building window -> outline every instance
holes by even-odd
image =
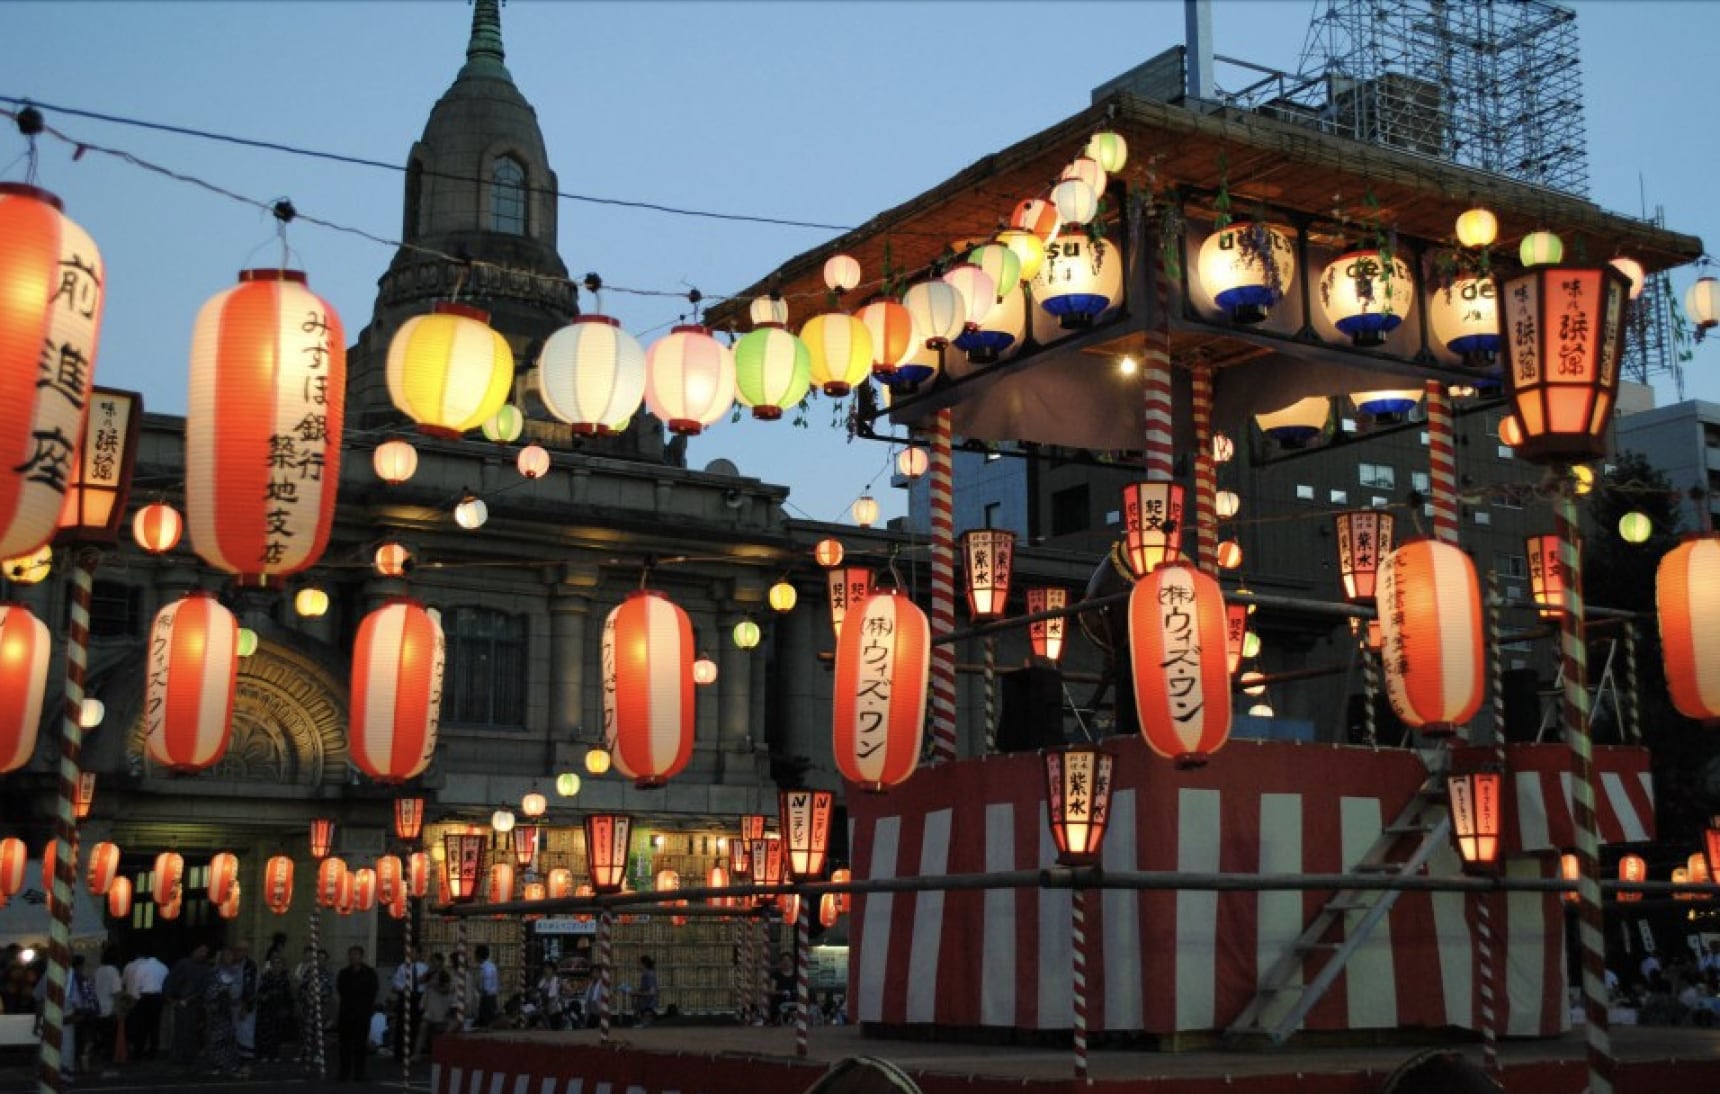
[[[511,157],[505,155],[494,162],[491,178],[491,231],[524,236],[527,226],[525,172],[520,163]]]
[[[1343,505],[1348,504],[1347,490],[1336,488],[1332,488],[1329,493],[1329,503],[1337,505]]]
[[[989,529],[997,527],[1001,508],[1001,502],[991,502],[984,505],[983,514],[983,527]]]
[[[89,632],[92,638],[120,638],[135,637],[142,634],[144,623],[141,617],[140,603],[141,595],[137,587],[109,581],[96,581],[93,587],[90,608]]]
[[[1085,531],[1089,526],[1090,516],[1089,486],[1084,483],[1055,491],[1051,498],[1052,535],[1056,536]]]
[[[1419,471],[1412,471],[1411,476],[1412,489],[1419,493],[1426,494],[1431,491],[1431,478],[1429,472]]]
[[[1315,496],[1314,487],[1306,484],[1297,484],[1295,488],[1295,495],[1298,500],[1313,501]]]
[[[988,449],[984,456],[984,462],[989,463],[999,460],[1002,454],[998,451]]]
[[[1494,563],[1495,570],[1501,577],[1521,579],[1527,577],[1526,556],[1504,553],[1496,553]]]
[[[445,682],[442,708],[449,722],[469,725],[517,728],[524,726],[527,654],[525,618],[484,608],[461,607],[444,610],[442,621],[446,638]]]
[[[1370,506],[1375,509],[1388,507],[1389,501],[1387,497],[1376,495],[1370,496]]]
[[[1359,481],[1362,486],[1388,490],[1395,489],[1395,469],[1389,465],[1361,462],[1359,466]]]
[[[1473,514],[1473,521],[1476,525],[1487,526],[1491,525],[1491,513],[1485,510],[1476,510]]]

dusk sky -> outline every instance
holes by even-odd
[[[850,227],[935,185],[968,165],[1087,106],[1090,89],[1184,39],[1181,2],[556,3],[515,0],[502,10],[507,66],[535,109],[563,192]],[[0,45],[0,96],[37,100],[53,128],[263,202],[288,195],[302,213],[393,241],[400,233],[401,174],[80,118],[53,110],[62,106],[402,164],[431,110],[462,64],[471,8],[460,2],[8,3]],[[110,284],[96,381],[143,391],[149,409],[183,414],[190,329],[199,306],[243,268],[278,261],[273,225],[261,210],[93,151],[74,162],[70,145],[43,136],[37,179],[99,243]],[[1592,198],[1609,210],[1635,215],[1662,205],[1668,227],[1714,242],[1720,232],[1713,192],[1720,162],[1703,103],[1713,94],[1712,44],[1720,40],[1720,3],[1578,2]],[[611,286],[682,293],[692,284],[711,297],[740,290],[836,232],[680,216],[563,199],[559,247],[571,273],[598,271]],[[842,439],[819,403],[808,428],[722,421],[691,445],[691,466],[727,457],[745,474],[792,487],[790,512],[823,520],[845,519],[848,503],[870,483],[887,516],[903,511],[904,496],[888,487],[886,446]],[[356,335],[394,246],[301,222],[289,234],[298,262]],[[1314,2],[1214,2],[1216,52],[1294,71]],[[602,307],[648,343],[688,310],[685,300],[607,292]],[[1718,338],[1698,347],[1686,368],[1686,395],[1720,401]],[[0,179],[23,180],[25,142],[9,124],[0,136]],[[1672,275],[1679,298],[1697,275],[1687,268]]]

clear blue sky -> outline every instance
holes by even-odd
[[[1086,106],[1091,88],[1183,39],[1181,2],[557,3],[516,0],[502,11],[508,68],[536,109],[563,191],[851,226],[934,185],[975,161]],[[471,9],[461,2],[61,3],[0,7],[0,94],[401,163],[462,61]],[[243,267],[273,260],[272,224],[256,210],[98,154],[73,162],[65,145],[44,139],[39,179],[96,238],[108,263],[110,290],[97,381],[142,390],[151,409],[183,413],[189,334],[197,308]],[[1720,3],[1616,1],[1578,4],[1593,199],[1621,213],[1662,204],[1670,228],[1720,239],[1713,189],[1720,164],[1702,106],[1713,87],[1712,47],[1720,38]],[[832,233],[702,220],[563,201],[559,247],[571,272],[599,271],[612,286],[675,290],[690,282],[708,294],[737,291]],[[48,113],[49,125],[261,200],[289,195],[302,212],[392,239],[399,233],[402,180],[397,173],[321,162]],[[728,457],[746,474],[789,485],[795,510],[834,520],[870,481],[888,516],[904,506],[888,485],[884,445],[846,442],[828,427],[827,403],[814,413],[812,429],[721,422],[691,447],[692,465]],[[290,237],[312,281],[355,333],[365,322],[391,248],[301,223]],[[1294,70],[1314,2],[1215,2],[1217,52]],[[685,303],[608,294],[604,307],[637,333],[674,321]],[[1720,338],[1699,348],[1686,373],[1688,395],[1720,401]],[[21,179],[23,138],[0,132],[0,178]],[[1678,273],[1679,294],[1696,275]]]

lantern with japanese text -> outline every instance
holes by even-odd
[[[68,478],[89,405],[105,292],[105,271],[100,253],[84,230],[64,216],[59,198],[31,185],[0,182],[0,378],[0,408],[0,453],[9,472],[0,478],[0,559],[34,552],[52,539],[67,496]]]
[[[595,893],[608,894],[619,892],[624,884],[629,853],[632,818],[628,814],[608,813],[588,813],[583,820],[586,853],[590,883]]]
[[[423,851],[414,851],[405,859],[405,887],[408,897],[423,898],[428,892],[432,863],[430,853]]]
[[[695,435],[727,413],[735,400],[735,364],[732,352],[714,338],[707,328],[697,325],[678,325],[665,337],[653,343],[647,351],[646,408],[665,422],[670,432],[680,435]]]
[[[162,905],[177,903],[179,899],[184,871],[184,859],[177,851],[163,851],[155,857],[151,880],[151,896],[155,904]]]
[[[1059,328],[1065,330],[1087,328],[1120,297],[1122,272],[1117,252],[1100,240],[1090,240],[1080,236],[1066,236],[1047,246],[1045,262],[1030,283],[1033,298],[1044,312],[1057,319]]]
[[[1618,863],[1618,880],[1627,883],[1639,883],[1647,880],[1647,868],[1645,860],[1638,855],[1628,854],[1621,857]],[[1644,895],[1639,891],[1618,890],[1615,898],[1620,902],[1640,902]]]
[[[1029,625],[1029,638],[1034,655],[1055,662],[1060,660],[1066,632],[1067,617],[1062,616],[1037,620]],[[1027,590],[1027,614],[1031,616],[1064,608],[1068,601],[1068,590],[1061,587],[1032,587]]]
[[[444,836],[446,878],[450,900],[455,903],[468,903],[476,897],[482,874],[486,839],[482,833],[464,831],[450,833]]]
[[[1480,770],[1449,775],[1447,779],[1447,794],[1454,838],[1466,871],[1489,872],[1497,870],[1501,862],[1503,821],[1502,802],[1503,776],[1498,770]]]
[[[399,784],[423,772],[434,754],[438,730],[446,651],[444,635],[438,619],[415,600],[395,597],[365,616],[359,626],[354,648],[348,742],[350,762],[372,779],[383,784]]]
[[[211,859],[207,869],[207,889],[210,902],[218,905],[225,902],[232,887],[237,883],[239,864],[237,856],[230,852],[223,851],[215,854]]]
[[[743,336],[734,347],[737,399],[742,405],[751,408],[753,417],[760,420],[779,420],[786,409],[799,403],[809,391],[811,382],[811,356],[806,343],[786,330],[776,327],[761,327]]]
[[[192,545],[203,561],[248,583],[299,572],[320,560],[332,530],[341,458],[346,382],[345,337],[335,309],[309,290],[303,272],[269,269],[241,271],[238,285],[214,296],[199,312],[192,337],[188,407],[185,428],[186,517]]]
[[[502,903],[513,899],[517,873],[514,864],[504,861],[493,863],[490,868],[485,896],[488,903]]]
[[[894,592],[874,593],[851,607],[839,634],[835,658],[834,709],[834,754],[841,776],[868,790],[880,791],[905,781],[915,770],[920,756],[929,681],[930,629],[926,615],[907,598]]]
[[[1711,722],[1720,719],[1720,536],[1709,534],[1686,539],[1663,557],[1656,573],[1656,605],[1668,689],[1675,707],[1683,716]]]
[[[972,618],[976,620],[990,620],[999,618],[1005,613],[1012,570],[1015,536],[1013,532],[995,528],[967,530],[961,537],[961,546],[966,566],[968,602]]]
[[[344,860],[336,856],[331,856],[321,860],[318,866],[316,886],[316,900],[319,907],[334,908],[338,904],[343,883],[349,873],[347,865]]]
[[[1373,600],[1381,560],[1393,550],[1395,519],[1391,514],[1375,509],[1342,511],[1334,515],[1339,570],[1346,600],[1355,603],[1367,603]]]
[[[1123,499],[1125,535],[1123,546],[1124,557],[1135,578],[1144,576],[1162,564],[1176,561],[1180,556],[1180,542],[1182,527],[1183,487],[1167,481],[1150,481],[1131,484],[1123,488]]]
[[[570,425],[575,435],[604,434],[612,423],[632,417],[644,399],[647,372],[645,349],[611,317],[593,313],[579,315],[549,336],[539,354],[537,364],[540,397],[551,414]]]
[[[239,630],[236,618],[209,593],[196,590],[175,603],[163,607],[154,618],[149,639],[149,669],[145,705],[146,749],[152,762],[182,774],[197,773],[221,760],[229,743],[237,683]]]
[[[360,867],[352,872],[352,893],[351,902],[354,911],[362,913],[370,911],[375,907],[378,897],[378,882],[376,870],[372,867]]]
[[[1228,672],[1232,675],[1236,674],[1245,656],[1246,641],[1249,634],[1248,619],[1251,613],[1249,604],[1238,601],[1227,601],[1225,607],[1225,622],[1226,626],[1225,645]]]
[[[1552,533],[1525,537],[1525,550],[1532,597],[1541,617],[1547,619],[1556,619],[1564,615],[1564,601],[1568,570],[1564,562],[1560,537]]]
[[[1228,740],[1232,718],[1229,674],[1225,649],[1225,605],[1218,582],[1188,563],[1178,562],[1161,565],[1138,580],[1130,595],[1128,612],[1130,653],[1136,708],[1142,737],[1157,754],[1174,760],[1179,767],[1200,766]]]
[[[1583,461],[1605,454],[1605,432],[1613,413],[1626,334],[1625,314],[1629,290],[1628,278],[1612,267],[1537,266],[1504,281],[1501,291],[1506,376],[1511,403],[1523,437],[1516,454],[1534,462]]]
[[[34,754],[43,707],[53,643],[47,627],[24,606],[16,603],[0,603],[0,774],[16,771],[28,763]]]
[[[1046,778],[1048,817],[1060,864],[1071,866],[1091,864],[1098,860],[1109,818],[1115,756],[1095,746],[1079,746],[1050,750],[1043,755]]]
[[[572,895],[574,888],[574,884],[572,871],[565,867],[551,868],[546,877],[546,898],[551,899],[561,899]]]
[[[820,925],[825,928],[829,928],[835,925],[840,916],[841,912],[838,894],[832,893],[825,893],[820,897],[818,918]]]
[[[657,871],[653,880],[653,891],[660,892],[677,891],[682,887],[679,872],[671,868],[664,868]],[[684,925],[688,919],[683,915],[671,915],[671,924],[677,926]],[[661,907],[672,907],[684,905],[685,901],[665,902]]]
[[[309,826],[309,850],[314,859],[325,859],[332,852],[336,828],[336,822],[333,818],[319,817],[311,820]]]
[[[828,852],[833,796],[829,791],[801,789],[779,790],[779,815],[789,875],[797,880],[822,876]]]
[[[774,888],[782,886],[786,866],[782,839],[777,833],[768,833],[753,841],[752,856],[754,864],[753,879],[754,884]],[[760,895],[754,899],[759,906],[765,906],[775,898],[769,895]]]
[[[421,832],[424,817],[425,799],[417,796],[405,796],[396,798],[393,804],[393,832],[397,839],[410,842],[418,839]]]
[[[510,834],[511,849],[517,864],[522,870],[530,868],[537,854],[542,829],[537,824],[516,825]]]
[[[1239,221],[1214,230],[1207,236],[1199,251],[1197,266],[1201,287],[1212,296],[1215,304],[1229,313],[1232,322],[1245,325],[1257,324],[1265,320],[1272,307],[1280,300],[1295,274],[1295,249],[1288,235],[1275,227],[1260,221]]]
[[[856,317],[840,313],[828,313],[811,317],[801,329],[800,337],[809,354],[810,378],[825,394],[835,397],[846,395],[854,385],[863,381],[873,368],[875,349],[868,326]]]
[[[1384,558],[1379,576],[1378,599],[1388,697],[1395,712],[1404,722],[1430,736],[1447,736],[1474,716],[1480,704],[1484,682],[1482,618],[1476,571],[1467,554],[1455,545],[1432,539],[1419,539],[1401,545]]]
[[[274,855],[267,860],[263,875],[263,903],[273,915],[285,915],[291,908],[295,868],[292,858],[286,855]]]
[[[1358,347],[1380,346],[1413,310],[1414,284],[1410,270],[1402,258],[1371,248],[1342,254],[1327,265],[1319,283],[1319,296],[1327,318]]]
[[[397,855],[385,854],[377,859],[374,869],[376,881],[376,898],[379,903],[386,905],[394,905],[404,894],[404,870],[402,862]]]
[[[603,631],[601,653],[605,742],[618,770],[642,788],[661,786],[685,767],[692,752],[695,706],[691,665],[695,651],[691,623],[686,613],[660,592],[638,589],[607,615]]]
[[[838,566],[827,573],[827,586],[832,625],[836,639],[840,640],[843,621],[849,611],[871,594],[873,585],[873,571],[862,567],[844,567]]]
[[[505,338],[490,326],[488,312],[463,305],[444,302],[436,304],[432,314],[410,317],[391,338],[386,359],[386,382],[393,405],[417,423],[422,433],[453,440],[486,422],[503,407],[514,381],[514,356]]]
[[[855,313],[855,317],[865,325],[870,336],[873,353],[871,369],[874,376],[887,381],[918,347],[914,335],[913,317],[905,306],[892,299],[880,299],[868,303]]]
[[[838,867],[831,872],[830,881],[834,884],[846,885],[852,881],[852,871],[847,867]],[[851,910],[852,900],[852,892],[842,892],[833,894],[836,898],[839,913],[846,914]]]
[[[93,896],[102,896],[107,893],[118,874],[121,856],[120,848],[112,842],[102,841],[93,845],[90,850],[86,874],[86,882],[88,890]]]
[[[157,502],[139,508],[133,519],[133,537],[138,546],[148,553],[159,555],[171,550],[180,540],[183,529],[183,520],[177,509],[165,503]]]
[[[128,877],[116,876],[106,892],[106,904],[108,917],[121,921],[128,920],[131,915],[134,892],[132,880]]]
[[[6,837],[0,840],[0,901],[7,900],[22,890],[29,854],[27,846],[22,840],[16,837]]]
[[[1428,316],[1433,340],[1474,366],[1491,365],[1501,343],[1496,281],[1489,277],[1460,277],[1447,287],[1431,292],[1428,303]]]

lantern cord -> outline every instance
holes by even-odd
[[[20,133],[25,136],[27,143],[26,151],[20,156],[26,161],[25,182],[32,185],[36,182],[39,157],[37,137],[45,128],[44,120],[40,111],[25,101],[23,107],[13,116]]]

